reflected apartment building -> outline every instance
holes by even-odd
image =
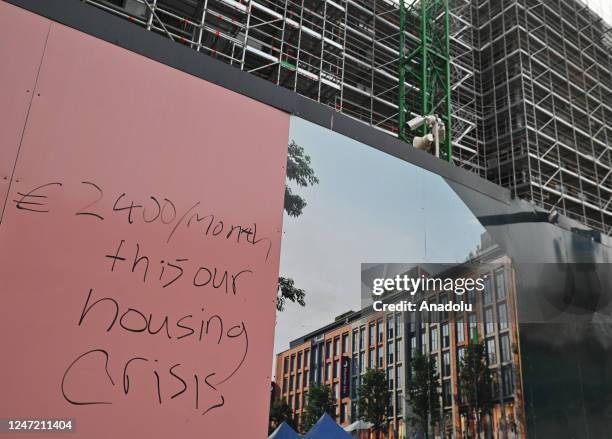
[[[500,254],[494,245],[481,251],[466,264],[457,265],[446,271],[443,276],[480,277],[485,279],[485,290],[467,299],[475,305],[473,312],[453,313],[441,313],[439,319],[428,319],[419,313],[407,312],[376,312],[370,307],[338,316],[332,323],[291,342],[289,349],[276,356],[276,399],[284,398],[291,407],[300,430],[310,387],[314,384],[325,384],[331,387],[336,403],[336,421],[344,427],[359,419],[357,403],[357,389],[367,368],[385,369],[389,388],[388,418],[389,424],[388,438],[412,438],[415,428],[410,422],[411,408],[408,396],[411,376],[411,358],[418,352],[431,355],[435,360],[440,378],[441,411],[432,415],[439,421],[435,429],[435,437],[455,438],[474,437],[475,426],[473,421],[468,420],[465,402],[460,395],[459,372],[461,361],[470,342],[476,339],[485,341],[493,384],[491,416],[483,419],[483,428],[490,431],[493,438],[514,438],[525,437],[525,417],[521,381],[520,360],[516,314],[516,291],[512,269],[508,258]],[[447,301],[443,293],[433,293],[440,304]],[[426,268],[416,267],[420,274],[426,274]],[[483,235],[483,245],[488,240]]]

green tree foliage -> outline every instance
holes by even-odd
[[[436,424],[437,418],[436,414],[439,412],[440,406],[439,375],[436,369],[436,363],[432,357],[417,353],[411,362],[412,370],[409,392],[410,396],[410,402],[414,415],[411,421],[414,425],[420,426],[423,430],[427,438],[428,436],[428,419],[430,418],[432,426]]]
[[[385,372],[381,369],[367,369],[363,377],[362,382],[357,391],[358,395],[358,409],[362,420],[373,424],[372,430],[378,433],[387,430],[388,423],[387,410],[389,396],[388,383]]]
[[[318,184],[319,180],[316,176],[314,171],[311,166],[311,161],[310,157],[304,153],[304,149],[293,141],[288,146],[288,154],[286,170],[287,181],[296,183],[299,187],[306,187]],[[305,199],[298,195],[293,193],[290,187],[286,184],[284,203],[284,208],[289,216],[297,217],[301,215],[307,204]]]
[[[325,412],[333,418],[335,418],[335,412],[334,401],[331,387],[327,385],[312,385],[308,393],[304,416],[303,417],[303,427],[304,431],[308,431],[319,419]]]
[[[295,287],[293,279],[283,277],[279,277],[278,284],[279,291],[277,297],[276,307],[278,311],[283,311],[287,299],[292,302],[297,303],[302,306],[305,306],[305,296],[306,294],[304,290],[299,288]]]
[[[318,184],[319,181],[311,165],[311,161],[310,157],[304,153],[304,149],[293,141],[288,146],[288,153],[286,169],[286,177],[288,181],[296,184],[300,187],[306,187]],[[279,277],[276,307],[278,311],[283,311],[287,300],[296,303],[305,307],[305,290],[295,287],[293,279],[283,277]],[[300,216],[307,204],[306,200],[300,196],[293,193],[292,189],[286,183],[284,201],[284,210],[289,216],[296,217]]]
[[[475,419],[478,431],[481,431],[482,421],[482,415],[490,412],[492,401],[492,374],[489,366],[487,350],[485,342],[475,339],[470,342],[466,348],[465,354],[461,362],[459,378],[461,396],[463,401],[467,407],[467,414],[471,419]]]
[[[270,410],[269,421],[269,434],[273,432],[282,422],[286,422],[294,428],[296,427],[291,408],[288,404],[284,399],[280,399],[274,401],[271,406]]]

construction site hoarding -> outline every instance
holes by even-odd
[[[281,229],[289,116],[273,108],[0,1],[1,54],[12,66],[1,70],[0,94],[15,105],[3,106],[1,155],[4,213],[0,227],[1,335],[3,351],[0,372],[0,414],[13,419],[61,419],[64,432],[75,431],[70,437],[226,437],[230,425],[233,437],[265,437],[267,430],[270,375]]]

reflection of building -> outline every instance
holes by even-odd
[[[610,145],[612,141],[611,36],[609,26],[580,0],[516,0],[504,2],[497,0],[452,0],[448,2],[451,69],[454,160],[457,164],[515,191],[516,195],[533,200],[548,209],[552,207],[599,230],[609,233],[612,217],[609,200],[612,193]],[[328,0],[259,0],[255,1],[213,0],[86,0],[95,5],[178,42],[331,107],[376,128],[396,135],[398,120],[399,20],[398,1]],[[417,13],[409,13],[405,30],[407,54],[418,48],[420,25],[417,17],[425,0],[406,1]],[[417,101],[418,78],[409,77],[405,98],[408,103]],[[444,3],[429,1],[429,8]]]
[[[307,392],[312,383],[330,384],[337,402],[336,413],[338,422],[345,426],[359,418],[356,403],[356,390],[367,368],[381,368],[386,371],[391,393],[389,403],[390,437],[405,437],[414,428],[405,422],[410,413],[410,406],[406,396],[411,373],[410,358],[418,351],[433,355],[438,366],[443,413],[436,415],[442,419],[441,428],[449,435],[470,429],[459,400],[459,364],[469,342],[475,337],[485,338],[493,380],[493,417],[489,423],[494,437],[504,437],[502,431],[514,431],[518,438],[524,435],[524,412],[521,389],[519,351],[515,313],[516,293],[512,271],[506,258],[498,254],[495,248],[484,248],[471,262],[481,262],[485,258],[489,263],[454,267],[446,271],[447,276],[485,278],[485,291],[469,299],[477,304],[475,312],[454,315],[446,314],[437,322],[423,322],[419,313],[376,313],[370,307],[340,316],[332,323],[292,342],[289,349],[277,355],[276,382],[279,387],[279,397],[287,400],[298,418],[303,415]],[[342,374],[343,359],[350,360],[350,373]],[[435,293],[440,304],[448,300]],[[347,393],[341,394],[344,387]]]

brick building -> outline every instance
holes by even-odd
[[[276,381],[279,391],[276,397],[285,399],[291,407],[300,429],[310,386],[315,383],[330,385],[336,402],[336,421],[344,427],[359,419],[356,391],[367,368],[380,368],[386,371],[389,388],[389,437],[400,438],[409,437],[414,428],[407,420],[410,416],[411,408],[408,398],[411,371],[410,360],[418,351],[434,356],[440,378],[441,407],[436,435],[443,431],[448,438],[454,429],[457,437],[475,427],[467,418],[464,405],[459,395],[459,365],[469,342],[475,338],[485,339],[493,383],[493,415],[484,420],[485,428],[490,428],[494,437],[524,437],[524,412],[521,381],[520,350],[517,334],[516,309],[516,292],[512,270],[508,260],[493,247],[481,252],[472,262],[490,261],[480,265],[469,264],[471,272],[465,273],[466,266],[460,265],[447,271],[445,276],[480,277],[485,279],[485,290],[468,299],[476,304],[473,312],[444,313],[438,321],[427,321],[419,313],[405,312],[374,312],[371,307],[338,316],[333,322],[290,343],[289,349],[278,354],[276,358]],[[435,292],[436,298],[441,303],[445,301],[444,293]]]

